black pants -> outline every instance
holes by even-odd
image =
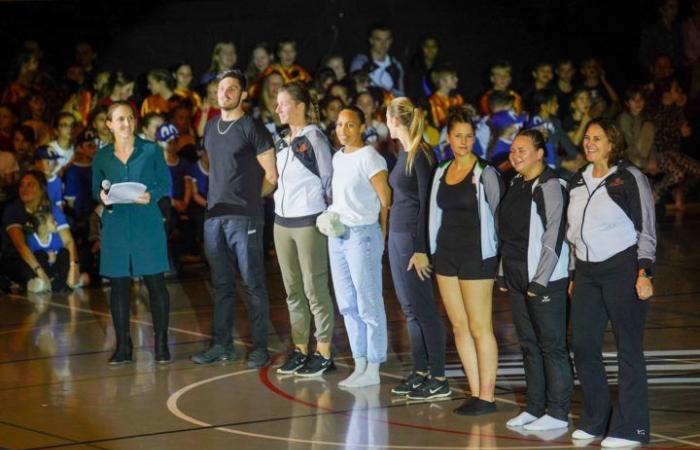
[[[527,412],[539,418],[546,413],[557,419],[568,421],[573,385],[573,375],[566,342],[566,333],[567,327],[566,316],[567,298],[566,291],[568,279],[559,280],[549,283],[545,292],[535,297],[528,297],[527,292],[528,281],[527,262],[503,257],[503,269],[514,321],[522,353],[526,382],[526,394]]]
[[[53,290],[59,292],[64,290],[68,287],[66,283],[70,266],[70,254],[68,250],[62,247],[57,253],[54,263],[49,263],[49,255],[44,251],[35,251],[34,253],[35,257],[51,281],[52,287]]]
[[[576,371],[581,384],[583,396],[583,407],[578,428],[593,435],[604,435],[649,443],[649,421],[646,367],[643,351],[643,339],[645,320],[650,302],[638,300],[635,288],[637,276],[637,250],[635,245],[603,262],[589,263],[577,260],[572,309],[573,348]],[[611,322],[618,353],[618,391],[617,402],[612,406],[602,355],[603,340],[608,321]]]
[[[412,233],[393,232],[389,231],[389,258],[392,277],[396,293],[407,322],[411,350],[416,370],[420,372],[428,372],[428,366],[431,375],[435,377],[443,377],[445,373],[445,330],[436,305],[432,280],[420,280],[414,269],[406,270],[415,250]]]
[[[111,303],[110,307],[116,336],[119,343],[130,335],[130,301],[131,277],[118,277],[116,278],[111,278]],[[165,282],[164,273],[150,275],[144,275],[143,279],[147,287],[154,331],[156,335],[162,334],[166,334],[169,324],[169,294]]]

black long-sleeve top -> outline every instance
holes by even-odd
[[[414,253],[428,253],[428,237],[427,233],[429,192],[434,167],[421,148],[417,150],[411,171],[408,175],[406,171],[407,151],[400,149],[397,162],[391,172],[389,178],[389,182],[393,192],[393,202],[390,210],[389,225],[390,231],[399,232],[411,232],[414,236]]]

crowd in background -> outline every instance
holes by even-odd
[[[75,45],[75,58],[62,73],[49,69],[40,43],[28,39],[17,53],[0,100],[0,205],[3,231],[2,254],[2,289],[8,291],[12,280],[24,289],[37,273],[18,270],[18,257],[33,269],[44,267],[43,283],[58,291],[99,280],[97,263],[101,206],[94,201],[90,187],[90,165],[96,150],[113,140],[106,123],[107,108],[115,101],[129,101],[137,113],[139,136],[160,144],[170,171],[172,188],[162,206],[174,266],[201,261],[202,224],[207,202],[209,160],[200,143],[207,121],[219,115],[216,74],[231,68],[242,68],[248,81],[246,111],[262,121],[276,139],[286,133],[277,113],[277,93],[282,86],[296,80],[307,84],[314,98],[316,120],[335,150],[340,146],[334,129],[339,110],[353,104],[363,112],[365,120],[364,142],[375,147],[391,169],[397,158],[398,143],[390,138],[386,122],[386,107],[393,98],[407,95],[425,112],[426,126],[424,136],[440,162],[453,158],[444,127],[451,107],[467,107],[476,119],[475,154],[497,167],[507,177],[512,171],[507,156],[515,134],[522,129],[539,129],[547,137],[547,165],[567,180],[586,163],[580,150],[585,128],[592,119],[603,117],[616,120],[625,138],[627,157],[651,178],[655,198],[661,206],[669,200],[681,210],[700,172],[692,133],[700,103],[700,1],[693,1],[691,17],[678,18],[678,0],[661,1],[656,22],[643,30],[637,55],[648,82],[637,86],[614,86],[601,63],[594,55],[581,60],[533,61],[527,77],[514,84],[513,69],[507,61],[494,60],[489,73],[489,84],[478,98],[465,98],[460,94],[459,75],[450,63],[460,56],[443,54],[438,39],[428,35],[420,41],[414,58],[403,62],[392,56],[392,29],[378,24],[369,29],[367,52],[356,55],[323,54],[315,71],[296,63],[299,48],[292,37],[271,45],[260,41],[242,65],[234,42],[220,42],[213,48],[210,68],[203,74],[196,74],[186,61],[152,69],[145,75],[146,87],[125,63],[122,70],[102,70],[96,48],[86,41]],[[267,250],[272,254],[272,198],[268,199]]]

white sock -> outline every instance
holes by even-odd
[[[367,362],[366,358],[354,358],[355,367],[351,375],[344,379],[337,384],[342,387],[350,387],[349,383],[353,382],[356,378],[360,377],[365,371],[367,366]]]
[[[595,436],[588,433],[582,430],[578,429],[576,429],[572,434],[572,439],[582,440],[595,438]]]
[[[378,363],[367,363],[367,366],[364,372],[360,376],[353,379],[347,382],[344,386],[351,387],[363,387],[376,385],[380,384],[379,368],[380,364]]]
[[[510,427],[520,427],[535,421],[537,420],[537,417],[525,411],[521,413],[517,416],[507,421],[506,425]]]
[[[545,415],[532,422],[528,424],[524,425],[524,429],[530,431],[543,431],[556,429],[560,428],[564,428],[568,427],[568,422],[553,417],[546,414]]]
[[[610,437],[606,437],[601,443],[601,447],[606,448],[612,448],[629,447],[639,445],[642,443],[638,441],[629,440],[621,438]]]

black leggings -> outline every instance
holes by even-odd
[[[152,275],[144,275],[143,279],[146,285],[149,295],[149,300],[152,317],[154,331],[157,335],[166,333],[169,325],[169,294],[165,282],[164,273],[160,273]],[[130,316],[130,301],[131,277],[117,277],[111,279],[111,303],[110,307],[114,326],[117,337],[121,337],[128,336],[130,328],[129,324]]]

